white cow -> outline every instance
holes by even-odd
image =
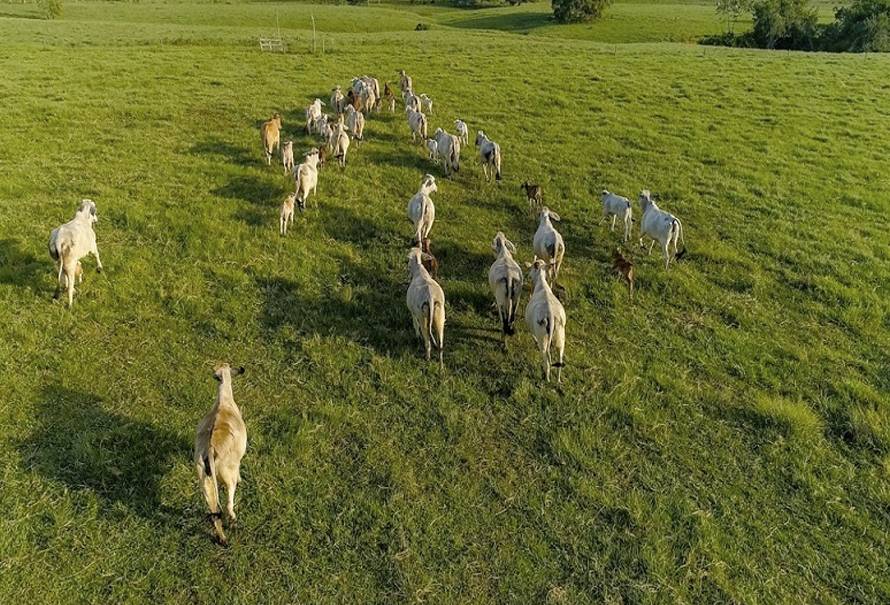
[[[281,149],[283,167],[285,176],[289,172],[293,171],[294,166],[293,145],[293,141],[286,141]]]
[[[469,145],[468,136],[469,130],[467,124],[463,121],[459,119],[454,121],[455,130],[457,134],[461,141],[464,145]]]
[[[502,334],[505,347],[507,342],[507,336],[515,333],[514,323],[522,290],[523,281],[521,268],[511,255],[516,251],[514,244],[508,240],[504,234],[498,231],[493,241],[492,248],[497,258],[491,266],[489,272],[489,285],[494,295],[499,315],[502,325]]]
[[[624,242],[627,242],[630,237],[632,220],[632,212],[631,201],[627,198],[610,192],[604,189],[601,197],[603,209],[603,217],[608,219],[611,215],[611,230],[615,231],[616,221],[619,217],[624,225]]]
[[[445,298],[441,287],[430,275],[422,263],[426,256],[420,248],[415,247],[408,253],[408,267],[411,279],[406,295],[406,303],[409,310],[416,335],[420,338],[425,350],[426,358],[429,362],[431,355],[431,345],[437,347],[440,367],[444,367],[443,360],[445,313]]]
[[[406,116],[412,135],[412,142],[416,142],[418,139],[422,142],[427,138],[428,128],[426,116],[422,112],[414,110],[410,108],[406,108]]]
[[[545,206],[540,212],[539,226],[533,238],[533,247],[535,255],[541,258],[547,263],[553,263],[553,281],[556,285],[565,250],[565,245],[562,236],[554,227],[551,221],[560,221],[560,216]]]
[[[665,268],[668,269],[671,260],[670,247],[673,243],[673,251],[676,256],[678,249],[678,241],[683,242],[682,226],[679,220],[670,213],[659,209],[648,190],[643,190],[640,195],[639,202],[641,207],[640,234],[639,244],[643,247],[643,237],[648,235],[652,240],[648,252],[651,253],[654,244],[657,240],[661,245],[665,261]]]
[[[459,171],[460,153],[460,139],[457,137],[448,133],[439,127],[435,132],[434,138],[437,143],[437,148],[439,155],[443,162],[446,176],[450,175],[450,173]]]
[[[496,181],[501,181],[501,153],[500,146],[486,136],[484,132],[480,130],[477,134],[475,141],[475,145],[479,148],[479,158],[482,165],[486,180],[490,181],[490,172],[494,173]]]
[[[428,174],[424,176],[419,189],[409,201],[407,208],[407,214],[413,225],[417,244],[421,245],[428,236],[435,219],[435,207],[431,198],[430,194],[437,191],[437,185],[435,179],[432,175]]]
[[[313,129],[317,125],[317,121],[322,115],[322,108],[325,104],[320,99],[316,98],[306,109],[306,132],[312,135]]]
[[[96,205],[92,200],[84,199],[80,203],[73,219],[52,231],[48,245],[49,253],[52,259],[58,262],[58,282],[55,298],[59,296],[62,288],[67,289],[69,309],[73,303],[75,280],[78,276],[78,269],[80,265],[80,259],[87,255],[91,254],[95,257],[97,264],[97,272],[102,272],[102,265],[98,251],[95,232],[93,226],[98,220]]]
[[[438,147],[437,142],[433,139],[426,139],[426,146],[429,153],[429,159],[438,164],[439,159],[438,154]]]
[[[557,383],[561,382],[561,371],[564,366],[564,356],[566,315],[562,305],[553,293],[547,281],[547,270],[550,265],[544,261],[536,258],[533,263],[526,265],[530,267],[529,278],[533,285],[533,293],[526,308],[525,319],[541,354],[546,382],[550,380],[550,367],[557,367]],[[555,349],[558,358],[557,362],[553,364],[551,349]]]
[[[405,70],[399,70],[400,80],[400,90],[404,93],[412,89],[413,85],[412,78],[406,74]]]
[[[378,113],[380,109],[381,94],[379,82],[377,79],[363,74],[360,79],[365,83],[366,91],[364,99],[367,110],[369,113],[372,109],[376,109]]]
[[[422,111],[421,101],[419,96],[415,95],[413,91],[409,89],[403,93],[403,101],[406,109],[411,109],[415,111]]]
[[[432,115],[433,113],[433,101],[428,95],[424,93],[419,96],[422,110],[425,114]]]
[[[331,145],[333,157],[338,160],[338,163],[341,168],[345,168],[348,149],[350,144],[350,140],[342,120],[335,126],[331,136]]]
[[[315,194],[317,189],[318,175],[319,149],[313,148],[304,157],[304,161],[296,167],[294,171],[295,185],[295,194],[300,210],[304,210],[310,193]]]
[[[339,114],[343,112],[343,105],[345,101],[345,97],[342,92],[341,88],[339,85],[332,89],[330,100],[330,107]]]
[[[293,225],[294,211],[296,198],[296,194],[288,194],[282,204],[280,211],[279,227],[280,235],[285,236],[287,232],[288,224]]]
[[[351,105],[347,107],[346,114],[346,124],[350,134],[357,140],[361,141],[363,137],[363,131],[365,123],[363,112],[355,110]]]

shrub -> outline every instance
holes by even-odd
[[[589,21],[601,17],[605,9],[611,2],[611,0],[552,0],[552,6],[555,19],[562,23],[568,23]]]
[[[725,19],[725,32],[733,33],[736,25],[742,15],[751,11],[753,0],[715,0],[715,9],[718,15]]]
[[[735,47],[742,48],[747,48],[756,47],[751,37],[750,33],[742,34],[736,34],[732,32],[723,32],[725,33],[706,36],[700,39],[699,43],[703,45]]]
[[[818,35],[816,10],[805,0],[760,0],[753,5],[754,28],[752,33],[755,43],[763,48],[774,49],[812,50],[816,48]]]
[[[854,0],[850,5],[837,9],[835,13],[836,22],[831,25],[825,33],[824,49],[842,52],[890,52],[890,0]]]
[[[450,5],[463,8],[478,8],[495,6],[499,5],[508,4],[515,6],[528,2],[535,1],[533,0],[446,0]],[[435,3],[435,0],[421,0],[421,2],[431,3]],[[416,0],[412,0],[414,3]]]
[[[63,9],[62,0],[43,0],[42,4],[44,15],[46,19],[53,19],[61,17]]]

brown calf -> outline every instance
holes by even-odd
[[[423,253],[430,256],[422,261],[423,265],[434,279],[437,279],[438,269],[438,261],[432,253],[430,247],[430,238],[424,238],[421,245],[421,249]]]
[[[621,253],[620,249],[616,248],[612,255],[613,262],[612,263],[613,269],[623,280],[627,282],[629,289],[630,298],[633,299],[634,279],[634,267],[633,263],[624,257]]]

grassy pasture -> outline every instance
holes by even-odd
[[[890,58],[729,50],[664,43],[625,46],[445,26],[414,33],[415,9],[288,6],[69,3],[60,22],[0,17],[0,336],[0,507],[0,602],[474,603],[727,602],[885,603],[890,597],[890,389],[888,301],[890,180],[886,170]],[[303,105],[359,72],[392,78],[403,66],[436,101],[433,127],[461,117],[503,144],[506,181],[485,186],[468,150],[459,176],[441,182],[433,238],[448,304],[445,374],[419,359],[404,304],[407,201],[429,165],[399,116],[374,115],[346,170],[324,169],[317,199],[286,239],[277,237],[278,203],[292,185],[261,160],[257,126],[272,110],[284,113],[285,132],[302,150],[313,143],[298,126]],[[539,180],[564,221],[568,366],[563,387],[539,385],[537,356],[524,326],[506,357],[500,350],[485,277],[493,233],[503,228],[529,260],[533,225],[517,187],[526,176]],[[222,358],[249,368],[234,390],[251,432],[229,550],[212,547],[189,460],[194,426],[215,395],[209,367]],[[668,272],[634,248],[640,289],[634,305],[607,268],[617,238],[600,221],[596,194],[604,187],[631,195],[645,185],[684,221],[689,256]],[[98,276],[91,261],[71,313],[50,300],[55,281],[45,239],[84,196],[99,203],[98,238],[107,273]],[[253,39],[278,15],[287,36],[304,42],[307,10],[329,23],[335,51],[323,56],[259,54]]]
[[[306,47],[313,16],[319,33],[329,41],[336,41],[327,34],[412,31],[419,22],[439,28],[503,31],[518,34],[615,43],[679,42],[693,43],[706,36],[722,32],[725,26],[715,13],[713,3],[700,0],[672,0],[668,2],[631,0],[620,0],[612,5],[601,20],[584,24],[558,25],[553,20],[549,2],[535,2],[514,7],[501,7],[470,10],[432,4],[400,4],[363,7],[266,2],[252,3],[169,3],[65,2],[64,24],[49,30],[74,44],[116,41],[123,44],[143,43],[212,43],[221,39],[240,39],[245,41],[275,32],[277,27]],[[41,18],[37,4],[0,4],[0,17]],[[824,21],[831,21],[835,2],[815,2]],[[97,40],[96,27],[100,22],[118,31],[119,37],[105,33]],[[746,17],[735,24],[738,31],[751,26]],[[53,43],[53,38],[39,37],[40,42]],[[33,36],[31,29],[19,33]]]
[[[409,8],[440,24],[458,28],[499,30],[538,36],[551,36],[563,39],[577,39],[613,43],[650,42],[694,42],[703,37],[721,32],[722,26],[714,11],[713,4],[700,2],[680,2],[667,3],[657,2],[617,2],[608,9],[602,19],[591,23],[560,25],[552,20],[552,9],[549,2],[536,2],[513,7],[502,7],[473,10],[458,9],[432,5],[425,5]]]
[[[704,36],[719,33],[722,27],[715,14],[712,5],[699,2],[669,4],[617,2],[602,20],[589,24],[562,26],[554,24],[549,3],[538,2],[521,6],[468,10],[438,5],[417,5],[361,7],[284,3],[216,4],[197,3],[193,4],[167,3],[112,3],[80,2],[65,4],[64,20],[88,25],[86,32],[77,30],[75,42],[83,42],[84,33],[89,33],[97,22],[126,23],[138,32],[149,30],[172,39],[189,31],[196,39],[194,27],[199,26],[203,35],[219,35],[205,28],[220,27],[231,36],[253,36],[274,31],[277,23],[284,30],[311,30],[311,16],[315,17],[318,31],[328,33],[358,33],[413,30],[420,21],[435,27],[500,30],[517,33],[618,43],[633,42],[693,42]],[[1,4],[0,16],[40,18],[39,10],[35,4]],[[133,43],[134,37],[124,37],[122,41]],[[69,23],[63,30],[68,34],[72,33]],[[147,41],[159,41],[148,35]],[[162,22],[167,28],[157,28]]]

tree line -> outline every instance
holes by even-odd
[[[726,30],[724,34],[705,38],[702,42],[708,44],[774,49],[839,52],[890,52],[890,0],[854,0],[850,3],[835,9],[835,20],[829,24],[819,24],[817,10],[809,0],[716,0],[716,10],[726,21]],[[753,25],[751,31],[739,34],[734,31],[738,22],[750,12]]]

